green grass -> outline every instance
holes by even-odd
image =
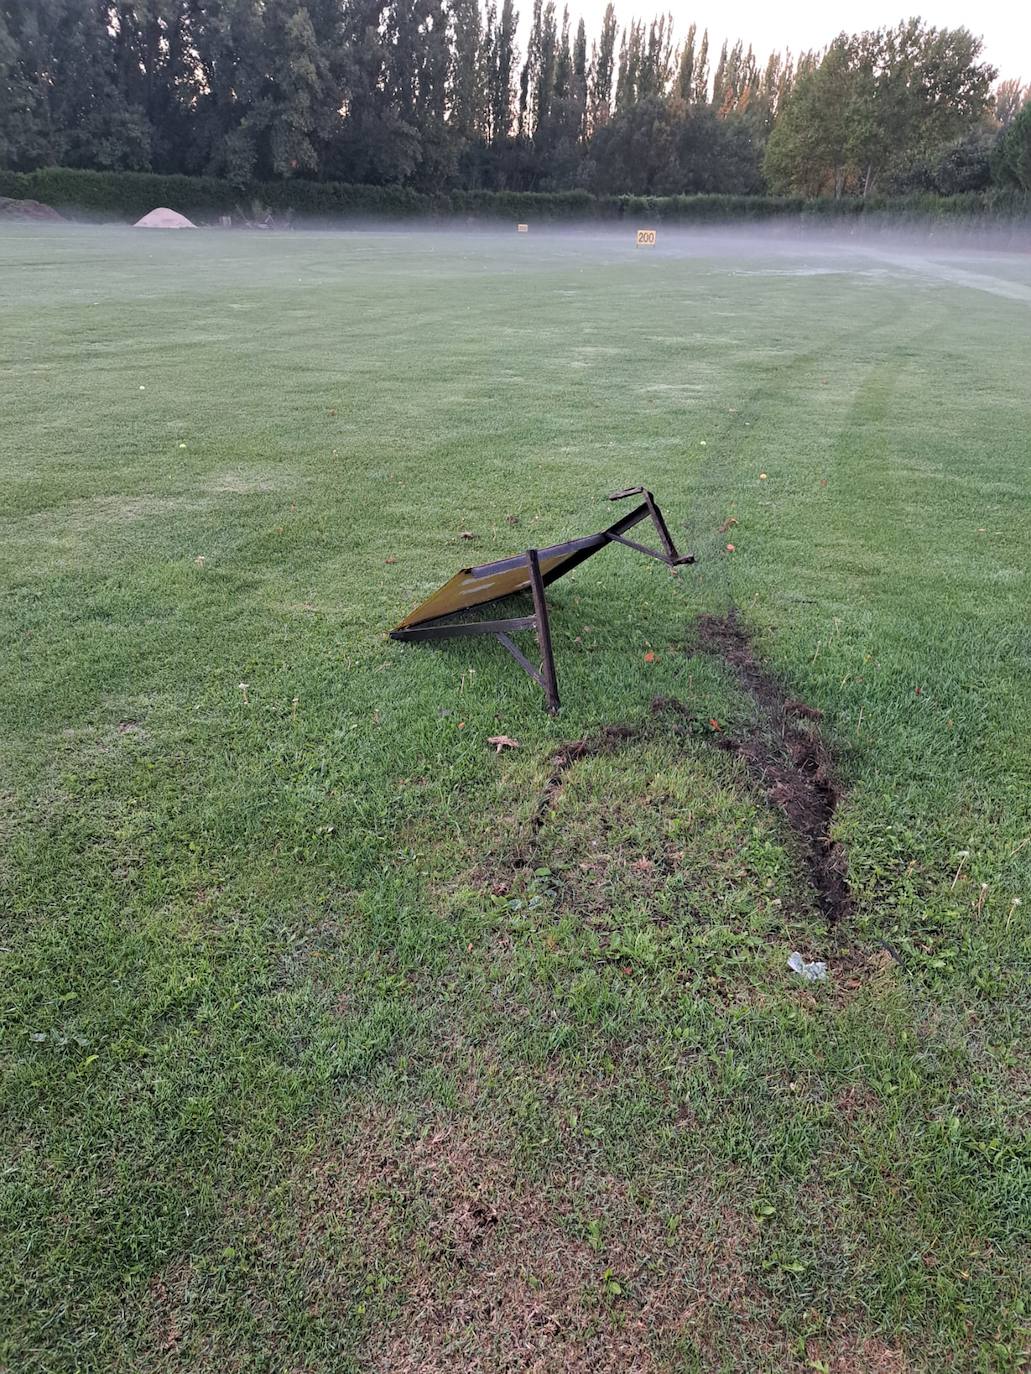
[[[637,253],[621,238],[438,234],[243,236],[48,228],[0,235],[0,387],[2,1094],[0,1368],[22,1371],[526,1370],[911,1371],[1020,1370],[1029,1213],[1027,979],[1031,815],[1030,306],[870,255],[739,241]],[[732,758],[648,707],[661,694],[733,729],[752,707],[718,663],[693,652],[691,620],[736,605],[786,689],[819,708],[846,794],[835,824],[848,849],[856,909],[845,930],[825,931],[792,837]],[[699,562],[678,575],[622,549],[594,559],[550,594],[564,712],[549,720],[534,687],[495,645],[402,648],[383,632],[455,567],[607,524],[605,492],[643,481]],[[572,764],[532,833],[555,748],[614,722],[639,727],[636,738]],[[792,948],[830,961],[827,985],[803,985],[785,966]],[[968,269],[1031,286],[1028,259],[996,255]],[[486,740],[499,733],[521,745],[497,756]]]

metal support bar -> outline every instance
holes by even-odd
[[[547,606],[539,564],[537,550],[529,549],[526,555],[530,578],[530,582],[537,622],[536,626],[538,642],[541,653],[545,692],[550,714],[558,714],[559,701]]]
[[[549,711],[555,713],[558,708],[556,680],[547,614],[545,605],[543,638],[538,614],[501,620],[488,620],[466,623],[434,623],[391,632],[390,637],[401,642],[417,642],[463,636],[493,635],[524,670],[545,692]],[[510,637],[509,632],[534,629],[542,648],[542,657],[546,666],[543,673],[534,667]],[[531,589],[533,585],[533,572],[531,567]],[[537,567],[537,582],[541,576]],[[528,562],[528,555],[524,555],[523,561]]]
[[[526,616],[517,618],[471,622],[442,623],[442,621],[428,622],[424,625],[391,631],[390,638],[402,641],[416,641],[426,639],[489,634],[496,634],[500,632],[536,628],[536,616]]]
[[[673,557],[650,548],[620,535],[613,534],[608,537],[614,542],[618,542],[634,550],[657,559],[670,567],[694,563],[694,555],[678,555],[674,553]]]
[[[682,561],[673,542],[663,516],[657,505],[651,492],[646,490],[643,493],[651,518],[657,529],[668,560],[673,563]]]
[[[662,514],[651,492],[642,487],[633,487],[610,495],[609,501],[617,501],[632,495],[643,495],[644,501],[626,517],[609,528],[606,532],[610,539],[620,542],[637,551],[658,558],[669,566],[676,566],[694,563],[694,555],[679,555]],[[646,516],[650,517],[659,535],[664,552],[660,553],[641,544],[622,537],[626,530],[631,528]]]
[[[529,661],[507,634],[499,632],[496,637],[506,650],[524,670],[543,690],[547,691],[546,684],[541,674]]]

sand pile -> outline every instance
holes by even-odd
[[[184,216],[166,207],[158,207],[137,221],[134,227],[173,229],[195,228],[196,226]]]

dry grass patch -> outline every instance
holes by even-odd
[[[437,1118],[415,1129],[384,1109],[366,1111],[341,1148],[316,1159],[298,1185],[306,1247],[345,1236],[392,1285],[393,1316],[378,1326],[367,1350],[367,1368],[392,1374],[436,1374],[452,1370],[583,1374],[670,1370],[674,1347],[704,1352],[729,1323],[739,1329],[742,1345],[773,1358],[790,1358],[749,1269],[757,1224],[734,1207],[697,1191],[676,1210],[616,1179],[554,1169],[541,1178],[520,1171],[503,1142],[469,1117]],[[331,1287],[311,1296],[314,1305],[335,1300]]]
[[[809,1352],[810,1368],[825,1369],[828,1374],[909,1374],[911,1367],[902,1352],[875,1337],[842,1336],[833,1341],[829,1349],[819,1348],[813,1342]]]

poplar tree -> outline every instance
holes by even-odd
[[[503,0],[501,13],[496,23],[492,45],[490,72],[488,83],[488,101],[490,112],[491,140],[502,140],[510,137],[513,120],[513,74],[516,63],[515,36],[518,19],[511,0]]]
[[[604,13],[600,37],[592,47],[591,73],[589,82],[588,119],[589,130],[593,131],[603,126],[609,119],[612,105],[617,23],[614,5],[609,2]]]
[[[694,97],[695,45],[696,33],[696,26],[693,22],[689,27],[687,36],[679,55],[676,85],[676,96],[686,104],[692,104]]]
[[[706,105],[709,100],[709,38],[707,28],[703,33],[694,66],[694,96],[693,103],[697,105]]]
[[[710,88],[708,33],[691,24],[678,48],[669,13],[633,19],[621,31],[611,2],[595,34],[552,0],[534,0],[525,58],[518,52],[516,0],[0,0],[0,166],[29,170],[46,165],[214,174],[243,186],[265,178],[316,177],[441,189],[457,186],[558,189],[584,184],[723,189],[756,185],[755,168],[763,157],[770,187],[841,196],[909,188],[951,191],[984,188],[990,175],[1010,186],[1024,164],[1017,139],[1000,142],[1007,128],[1026,129],[1023,83],[1011,80],[991,91],[995,73],[981,58],[980,41],[964,29],[937,29],[915,20],[861,34],[841,35],[822,53],[772,54],[761,64],[744,38],[723,44]]]
[[[490,128],[490,122],[485,110],[487,82],[484,69],[485,43],[479,0],[451,0],[450,13],[452,54],[450,89],[450,122],[459,143],[469,143]]]

